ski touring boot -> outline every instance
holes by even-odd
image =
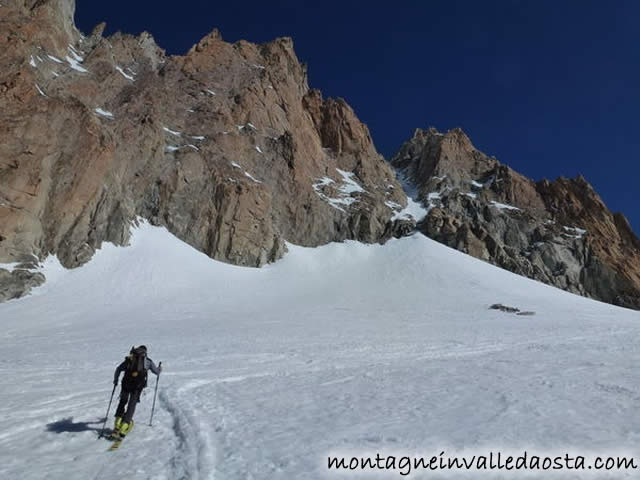
[[[130,422],[122,422],[120,426],[118,431],[121,438],[123,438],[129,433],[130,433],[133,428],[134,424],[135,423],[131,420]]]

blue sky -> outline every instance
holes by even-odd
[[[310,86],[321,89],[326,96],[344,97],[370,129],[378,150],[388,157],[419,127],[434,126],[441,130],[462,126],[478,148],[534,179],[584,174],[613,211],[623,211],[636,231],[640,230],[639,188],[640,170],[640,2],[616,0],[611,2],[579,1],[403,1],[251,1],[234,2],[141,0],[131,1],[112,0],[108,2],[77,1],[76,21],[80,29],[88,33],[99,21],[107,21],[107,34],[117,30],[129,33],[151,31],[159,45],[172,54],[182,54],[215,26],[227,41],[246,40],[261,43],[280,36],[293,36],[298,57],[309,65]]]

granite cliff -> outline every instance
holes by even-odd
[[[309,247],[349,239],[372,243],[419,231],[440,242],[511,271],[572,292],[640,310],[640,243],[622,214],[611,212],[584,178],[532,181],[477,149],[459,128],[445,133],[418,129],[388,164],[376,150],[369,131],[343,99],[326,99],[309,85],[306,66],[297,59],[291,38],[281,38],[259,45],[243,41],[228,44],[215,29],[183,55],[169,56],[148,33],[104,35],[104,23],[85,36],[74,25],[75,0],[4,0],[0,9],[0,301],[20,297],[45,281],[37,266],[43,258],[54,254],[66,268],[74,268],[88,262],[104,241],[126,246],[132,226],[142,219],[161,226],[212,258],[239,265],[258,267],[281,258],[288,242]],[[429,213],[416,225],[416,204],[405,195],[402,184]]]
[[[497,160],[477,150],[463,131],[457,128],[443,134],[432,128],[426,130],[416,129],[414,137],[405,143],[391,161],[415,190],[418,198],[430,211],[418,228],[426,235],[442,243],[521,275],[579,294],[630,308],[640,309],[640,243],[623,214],[610,212],[600,197],[584,178],[532,181]]]
[[[306,67],[297,59],[291,38],[280,38],[260,46],[247,42],[226,43],[215,29],[183,56],[168,56],[149,34],[103,36],[104,25],[98,25],[88,37],[77,30],[73,22],[74,0],[22,0],[0,5],[0,215],[0,263],[18,264],[19,268],[0,270],[0,299],[19,296],[44,279],[27,269],[48,255],[56,255],[65,267],[72,268],[87,262],[104,241],[126,245],[131,227],[139,218],[167,227],[173,234],[213,258],[240,265],[261,266],[283,256],[286,241],[308,247],[348,239],[378,243],[407,228],[391,218],[407,201],[391,167],[376,150],[367,128],[342,99],[324,99],[319,91],[309,88]]]

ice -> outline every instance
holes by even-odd
[[[390,452],[437,455],[442,451],[521,448],[566,451],[614,451],[619,455],[631,448],[640,428],[637,412],[640,378],[640,314],[579,297],[507,272],[416,234],[378,246],[347,241],[310,249],[288,244],[285,258],[262,269],[238,267],[214,261],[172,236],[163,228],[143,224],[134,230],[128,247],[104,244],[87,265],[67,271],[54,259],[48,259],[43,270],[49,281],[27,298],[0,304],[2,368],[0,387],[2,418],[0,478],[27,480],[53,479],[82,480],[125,475],[129,479],[313,480],[338,477],[325,471],[329,451]],[[113,370],[134,343],[148,345],[150,357],[165,367],[160,379],[153,428],[148,427],[155,380],[153,374],[136,412],[136,426],[115,455],[105,453],[109,443],[97,440],[111,392]],[[537,312],[534,317],[520,317],[487,308],[495,302]],[[580,471],[559,476],[568,479],[602,478]],[[611,473],[610,479],[634,478],[635,472]],[[466,472],[452,472],[446,478],[467,479]],[[470,478],[494,479],[490,472],[479,472]],[[427,478],[430,472],[420,472],[407,478]]]
[[[127,74],[121,67],[116,65],[115,68],[122,76],[131,81],[135,81],[135,78],[132,76]]]
[[[32,67],[36,68],[37,66],[37,65],[33,56],[31,56],[30,59],[29,63]]]
[[[189,138],[193,138],[192,139],[201,141],[206,139],[206,137],[204,136],[192,136]]]
[[[259,69],[265,69],[265,66],[264,66],[257,64],[252,64],[253,67]]]
[[[464,195],[470,198],[475,199],[477,198],[477,194],[470,192],[463,192],[463,196]]]
[[[237,163],[232,161],[231,164],[234,168],[242,169],[242,167]]]
[[[192,144],[187,144],[187,147],[192,149],[196,151],[200,151],[200,149],[196,146]]]
[[[256,151],[260,153],[261,154],[263,154],[263,152],[259,146],[255,146]]]
[[[213,96],[216,96],[216,92],[212,90],[208,89],[206,89],[205,92],[206,92]]]
[[[95,111],[98,115],[109,118],[114,118],[114,116],[111,112],[104,110],[101,108],[96,108]]]
[[[472,180],[470,184],[478,188],[484,188],[485,185],[474,180]]]
[[[38,84],[35,84],[35,86],[37,90],[41,96],[47,97],[47,96],[43,91]]]
[[[257,129],[252,123],[248,122],[246,125],[252,129],[254,130],[258,130]]]
[[[51,55],[47,55],[47,57],[57,63],[61,64],[65,63],[63,61],[56,57]]]
[[[168,152],[174,152],[179,150],[181,148],[178,146],[174,146],[168,145],[170,146],[166,146],[165,149]]]

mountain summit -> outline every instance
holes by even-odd
[[[461,128],[442,133],[431,128],[426,130],[419,129],[390,161],[416,189],[419,200],[428,206],[429,213],[419,227],[424,234],[447,245],[514,272],[572,292],[630,308],[640,309],[640,243],[623,214],[610,212],[593,188],[584,178],[532,181],[507,166],[477,150]]]

